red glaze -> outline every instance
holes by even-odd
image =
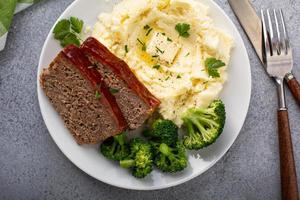
[[[122,60],[117,57],[109,51],[106,47],[93,37],[90,37],[82,44],[81,49],[83,50],[84,54],[92,56],[100,63],[111,68],[116,75],[127,83],[128,87],[129,87],[147,104],[151,107],[154,108],[158,107],[161,102],[153,95],[152,95],[146,87],[141,83],[130,69],[128,65]]]
[[[120,109],[117,104],[115,97],[111,94],[103,81],[103,79],[99,72],[94,68],[88,68],[93,65],[89,62],[89,61],[84,55],[79,48],[73,45],[68,45],[63,51],[64,55],[77,67],[84,77],[90,81],[92,85],[95,89],[95,92],[100,89],[99,93],[103,96],[101,96],[100,101],[105,105],[112,111],[111,113],[117,124],[118,124],[119,132],[121,132],[127,127],[127,123]]]

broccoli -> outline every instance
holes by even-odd
[[[152,138],[152,140],[153,140],[160,143],[164,143],[168,145],[175,145],[178,140],[178,127],[170,120],[159,119],[155,121],[154,122],[149,130],[144,131],[143,134],[144,136]]]
[[[121,133],[121,134],[111,137],[106,140],[101,144],[100,149],[101,153],[107,158],[112,160],[119,161],[126,158],[130,153],[129,148],[126,142],[126,138],[125,133]]]
[[[211,103],[209,107],[205,109],[203,108],[194,108],[190,109],[183,115],[182,119],[187,129],[187,134],[184,138],[184,146],[188,149],[193,150],[197,150],[206,147],[211,144],[215,142],[222,132],[224,127],[226,116],[225,107],[224,103],[220,100],[216,100]]]
[[[147,176],[148,174],[152,172],[153,158],[152,150],[152,146],[148,143],[139,138],[134,138],[130,143],[130,150],[131,152],[128,158],[125,159],[120,161],[120,166],[124,168],[131,168],[132,170],[132,175],[135,177],[139,178],[143,178]]]
[[[181,144],[183,143],[178,141],[175,146],[176,147],[171,147],[164,143],[158,144],[159,143],[154,144],[154,148],[156,149],[156,156],[154,162],[157,167],[158,168],[164,172],[174,173],[182,170],[187,167],[188,158],[187,157],[186,150],[183,144]]]

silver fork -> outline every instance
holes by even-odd
[[[299,196],[298,195],[297,179],[293,151],[288,114],[285,97],[284,78],[286,74],[292,70],[293,64],[293,60],[292,51],[286,29],[285,21],[281,10],[272,10],[271,13],[269,9],[267,11],[261,10],[261,15],[263,30],[263,54],[266,69],[269,75],[275,78],[278,92],[278,128],[279,140],[280,158],[281,180],[281,191],[283,200],[298,200]]]

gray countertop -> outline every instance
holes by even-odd
[[[51,138],[44,123],[39,109],[36,88],[36,77],[38,61],[42,46],[51,27],[59,16],[73,0],[46,0],[22,12],[15,16],[8,38],[6,49],[0,53],[0,199],[95,199],[120,200],[129,199],[133,200],[162,199],[228,199],[232,200],[255,199],[273,200],[280,199],[280,178],[276,112],[277,98],[274,84],[266,75],[261,67],[258,59],[241,29],[226,0],[215,0],[224,9],[237,26],[242,35],[250,57],[253,83],[252,88],[252,98],[247,118],[238,138],[228,153],[213,167],[202,175],[182,185],[164,190],[158,191],[133,191],[112,187],[90,177],[73,165],[61,152]],[[253,0],[256,8],[271,6],[285,9],[285,13],[291,38],[295,52],[295,74],[300,80],[300,13],[300,0],[268,0]],[[300,175],[300,109],[288,91],[287,96],[297,169]],[[300,183],[300,176],[298,176],[298,183]]]

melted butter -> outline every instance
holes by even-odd
[[[138,39],[140,39],[144,44],[145,42],[146,48],[149,41],[153,35],[154,32],[158,31],[163,32],[163,30],[159,29],[155,23],[151,24],[149,24],[149,28],[150,27],[148,30],[142,29],[141,33],[139,35]],[[142,46],[137,40],[136,46],[137,44],[137,53],[140,58],[151,67],[157,64],[157,58],[153,57],[147,53],[148,52],[142,50]],[[151,27],[152,31],[147,35],[148,32]]]

